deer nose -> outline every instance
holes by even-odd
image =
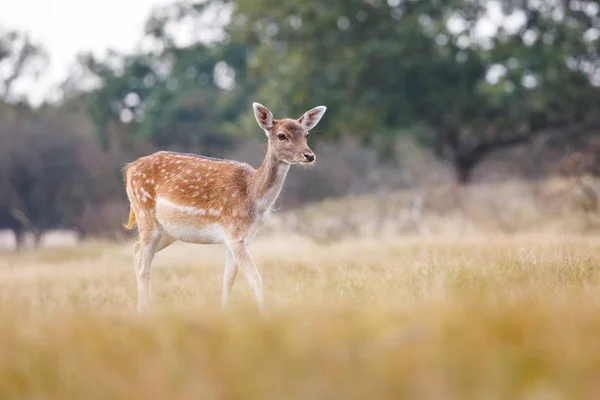
[[[307,161],[311,162],[315,160],[315,155],[312,153],[304,153],[304,156]]]

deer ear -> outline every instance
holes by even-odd
[[[264,106],[260,103],[254,102],[253,105],[254,114],[258,124],[263,130],[268,131],[273,127],[273,116],[271,112]]]
[[[315,127],[321,119],[327,109],[325,106],[318,106],[304,113],[298,120],[305,129],[309,131]]]

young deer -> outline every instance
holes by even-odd
[[[139,238],[133,249],[138,291],[138,311],[143,311],[149,305],[151,264],[156,253],[178,240],[189,243],[208,244],[224,243],[227,249],[221,307],[225,309],[239,266],[249,281],[261,311],[263,307],[262,279],[246,245],[277,198],[291,164],[309,165],[315,161],[315,156],[307,144],[308,132],[316,126],[326,111],[324,106],[315,107],[302,115],[298,120],[288,119],[275,120],[271,112],[260,103],[253,103],[254,114],[259,125],[266,133],[268,140],[268,149],[261,167],[257,170],[248,164],[190,154],[161,151],[138,159],[125,167],[125,186],[130,205],[129,220],[125,228],[130,229],[137,223]]]

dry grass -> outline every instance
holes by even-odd
[[[48,249],[19,255],[4,253],[0,255],[0,399],[360,399],[373,398],[466,399],[591,399],[600,396],[600,302],[600,238],[579,236],[532,236],[396,238],[347,241],[325,247],[300,238],[264,239],[251,246],[263,276],[268,312],[262,319],[257,316],[249,288],[242,275],[236,283],[229,312],[218,313],[224,254],[219,246],[175,245],[158,254],[153,271],[154,311],[142,317],[135,314],[136,293],[130,244],[87,243],[75,249]]]

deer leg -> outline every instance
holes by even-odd
[[[139,240],[134,244],[133,248],[134,266],[134,271],[137,271],[140,260],[141,254],[140,249],[141,243]]]
[[[158,234],[158,238],[152,238],[146,241],[144,245],[141,239],[133,245],[134,261],[134,265],[136,274],[138,290],[138,311],[141,312],[146,309],[149,303],[150,291],[150,285],[151,263],[156,253],[172,244],[175,240],[173,237],[163,232]]]
[[[158,250],[158,246],[161,238],[161,234],[160,230],[156,229],[148,237],[140,239],[139,253],[138,262],[136,266],[136,274],[138,293],[138,312],[143,312],[148,308],[150,299],[151,264],[155,255]]]
[[[246,242],[242,240],[231,244],[230,249],[234,259],[244,273],[255,295],[259,310],[262,312],[264,308],[264,304],[262,283],[262,279],[256,266],[249,252]]]
[[[164,232],[160,235],[160,236],[156,251],[155,253],[157,253],[174,243],[177,240],[170,235]]]
[[[227,251],[223,281],[223,290],[222,295],[221,310],[225,309],[227,305],[230,293],[236,278],[238,270],[238,268],[231,250],[228,249]]]
[[[141,240],[139,240],[134,244],[133,248],[134,270],[134,271],[136,278],[136,282],[138,290],[138,312],[140,308],[140,285],[138,276],[138,272],[140,267],[141,259]]]

